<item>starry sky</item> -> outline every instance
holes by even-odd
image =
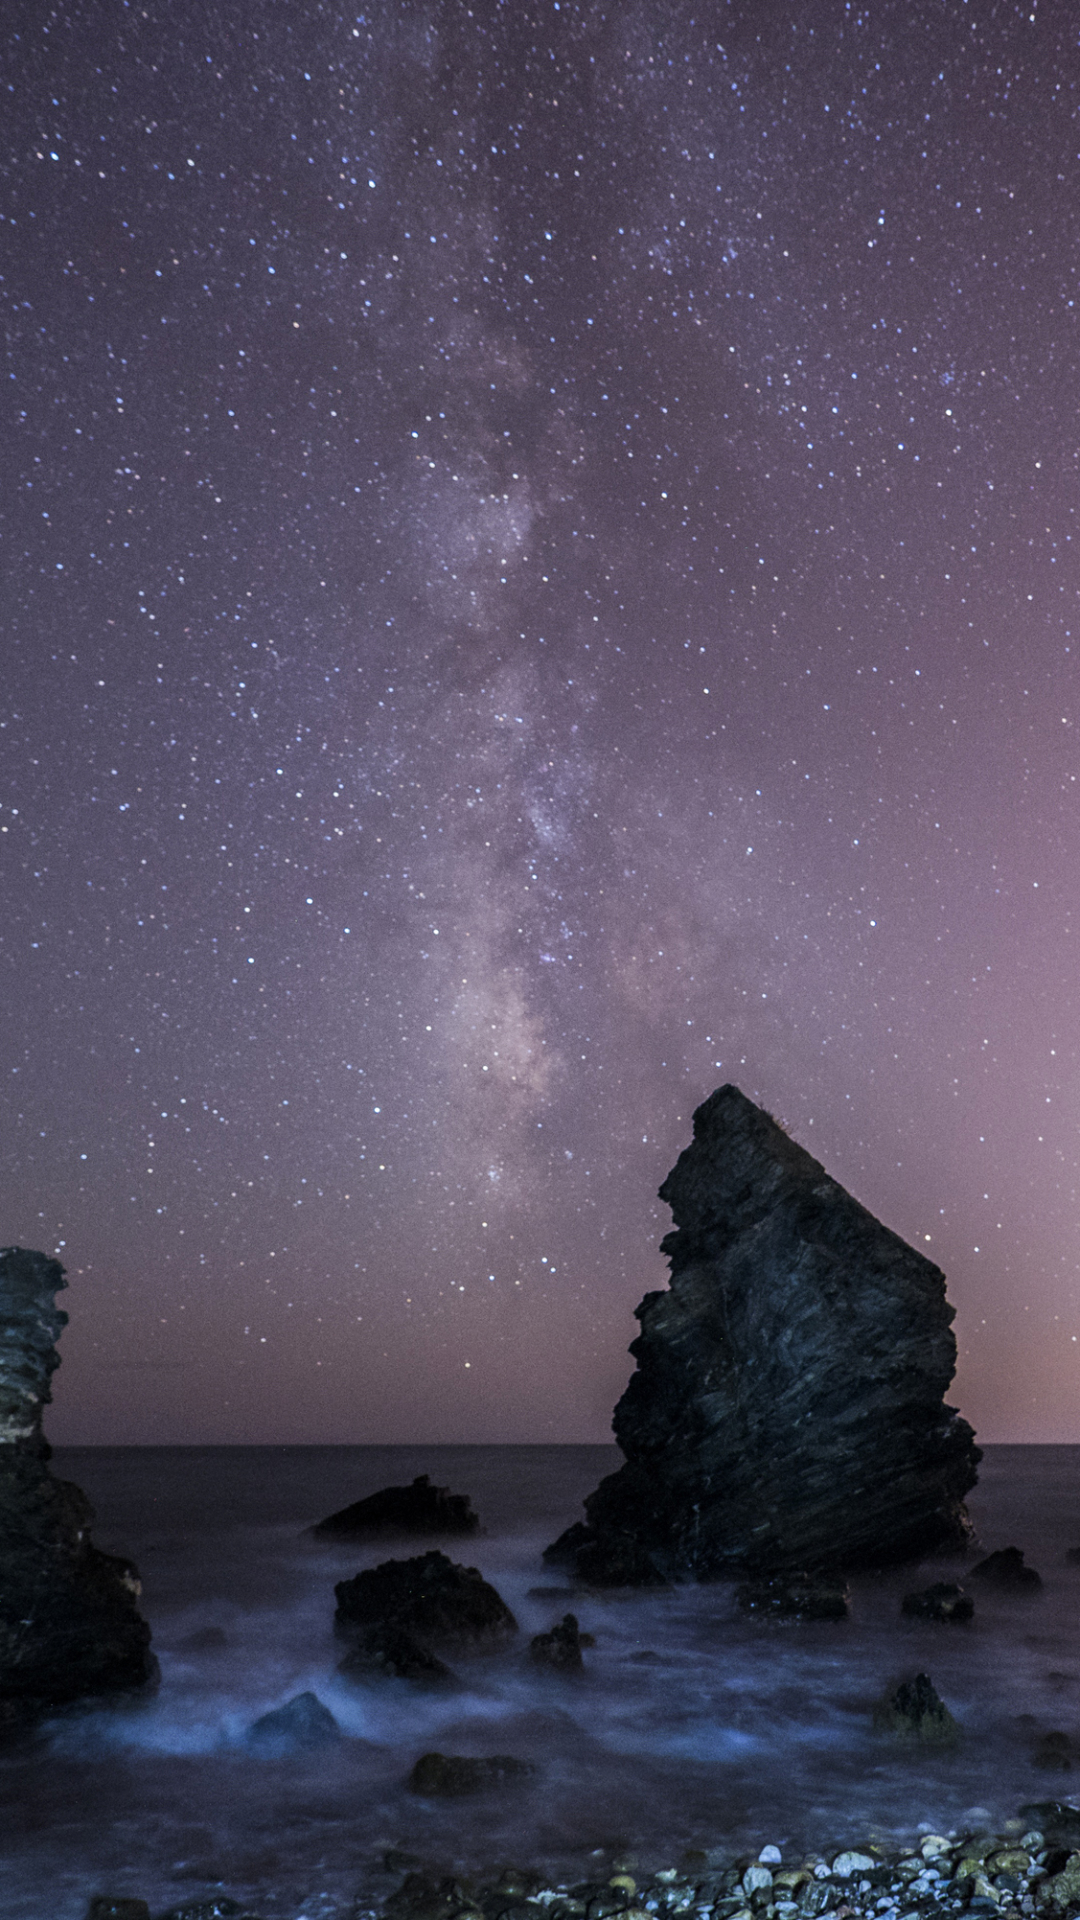
[[[1077,268],[1080,257],[1077,16],[1066,0],[809,0],[799,5],[419,0],[371,5],[15,0],[5,9],[2,281],[6,315],[3,499],[1,1239],[59,1252],[70,1315],[47,1431],[63,1442],[601,1441],[628,1372],[633,1306],[666,1278],[658,1185],[689,1138],[692,1108],[727,1079],[764,1104],[866,1205],[946,1269],[960,1352],[954,1398],[985,1440],[1080,1441],[1075,885],[1080,867]]]

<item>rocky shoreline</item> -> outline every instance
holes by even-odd
[[[404,1874],[401,1884],[378,1905],[358,1894],[347,1920],[817,1920],[922,1920],[933,1915],[1044,1916],[1048,1920],[1080,1915],[1080,1811],[1057,1802],[1028,1806],[1000,1829],[927,1833],[904,1847],[875,1840],[820,1853],[786,1855],[775,1843],[717,1865],[718,1854],[688,1853],[679,1865],[641,1874],[632,1856],[612,1856],[592,1879],[571,1883],[515,1867],[477,1875],[448,1875],[396,1850],[384,1856],[384,1871]],[[172,1907],[159,1920],[260,1920],[254,1912],[223,1892]],[[89,1903],[86,1920],[152,1920],[150,1907],[143,1900],[96,1895]],[[308,1903],[295,1920],[309,1920]]]

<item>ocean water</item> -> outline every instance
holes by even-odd
[[[963,1578],[964,1560],[939,1561],[853,1580],[853,1617],[844,1623],[776,1624],[741,1617],[729,1586],[562,1597],[540,1551],[579,1511],[581,1498],[619,1461],[614,1447],[57,1448],[55,1470],[85,1487],[98,1512],[95,1540],[138,1561],[161,1670],[160,1689],[139,1703],[66,1715],[0,1756],[0,1915],[3,1920],[83,1920],[90,1894],[141,1895],[156,1913],[224,1890],[269,1920],[321,1920],[377,1904],[401,1879],[382,1864],[392,1848],[448,1871],[528,1864],[565,1879],[596,1874],[598,1861],[631,1853],[645,1869],[677,1864],[685,1849],[707,1849],[715,1861],[770,1841],[792,1850],[1009,1818],[1021,1803],[1080,1790],[1080,1574],[1064,1558],[1080,1541],[1080,1447],[988,1447],[971,1507],[983,1551],[1016,1543],[1045,1582],[1031,1599],[976,1594],[976,1620],[964,1627],[902,1619],[901,1595],[936,1578]],[[351,1685],[335,1671],[344,1647],[333,1638],[334,1581],[409,1547],[346,1548],[312,1542],[301,1529],[348,1502],[421,1473],[472,1497],[485,1531],[447,1550],[482,1571],[512,1607],[522,1631],[503,1652],[453,1662],[463,1684],[458,1692],[425,1694],[396,1681]],[[926,1670],[963,1730],[952,1751],[906,1751],[873,1731],[870,1714],[887,1683]],[[535,1765],[532,1776],[477,1798],[442,1803],[417,1798],[406,1785],[414,1760],[433,1747],[449,1754],[512,1754]],[[255,1718],[310,1689],[335,1715],[344,1738],[307,1755],[253,1752],[244,1737]],[[596,1641],[582,1677],[562,1677],[529,1668],[527,1640],[572,1608]],[[1074,1742],[1076,1771],[1043,1772],[1035,1757],[1048,1731]]]

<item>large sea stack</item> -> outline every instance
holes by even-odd
[[[42,1408],[51,1398],[49,1380],[60,1361],[54,1346],[69,1316],[55,1306],[54,1295],[66,1286],[63,1266],[43,1253],[15,1247],[0,1250],[0,1725],[16,1725],[80,1698],[134,1690],[156,1677],[157,1665],[149,1649],[150,1629],[137,1610],[138,1576],[130,1563],[95,1549],[87,1533],[94,1512],[80,1488],[54,1478],[48,1464],[52,1452],[42,1433]]]
[[[634,1585],[780,1571],[874,1566],[964,1546],[971,1536],[962,1498],[975,1482],[979,1454],[971,1428],[944,1400],[957,1359],[943,1272],[875,1219],[766,1113],[728,1084],[694,1112],[694,1138],[659,1191],[676,1223],[661,1245],[671,1262],[670,1291],[648,1293],[637,1311],[642,1331],[631,1347],[638,1367],[615,1411],[613,1427],[626,1462],[585,1501],[587,1523],[574,1525],[547,1552],[591,1585]]]

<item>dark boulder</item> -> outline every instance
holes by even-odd
[[[137,1690],[157,1678],[157,1663],[150,1651],[150,1631],[136,1604],[140,1589],[137,1571],[129,1561],[102,1552],[90,1542],[93,1509],[78,1486],[56,1479],[48,1467],[52,1452],[42,1433],[42,1408],[51,1399],[49,1379],[60,1361],[54,1346],[69,1316],[54,1305],[54,1294],[66,1286],[62,1265],[42,1253],[14,1247],[0,1251],[0,1724],[16,1725],[79,1699]]]
[[[906,1595],[901,1602],[901,1611],[905,1616],[950,1623],[963,1623],[971,1620],[974,1613],[974,1602],[956,1583],[938,1582],[924,1590]]]
[[[91,1899],[87,1912],[86,1920],[151,1920],[149,1904],[143,1900],[133,1897],[113,1897],[98,1895]]]
[[[392,1628],[410,1633],[425,1646],[445,1646],[478,1649],[498,1643],[517,1630],[515,1618],[494,1588],[485,1581],[477,1569],[456,1564],[435,1549],[412,1559],[387,1561],[336,1585],[337,1608],[334,1625],[340,1634],[359,1638],[366,1630]]]
[[[902,1739],[927,1744],[945,1745],[954,1742],[958,1735],[958,1726],[927,1675],[919,1674],[890,1690],[874,1710],[873,1718],[875,1726]]]
[[[355,1540],[403,1535],[465,1535],[478,1532],[480,1522],[468,1495],[451,1494],[447,1488],[433,1486],[427,1474],[416,1477],[410,1486],[386,1488],[329,1516],[307,1530],[317,1538]]]
[[[423,1686],[446,1686],[455,1684],[456,1676],[414,1633],[386,1622],[365,1631],[351,1650],[339,1664],[338,1671],[349,1680],[359,1682],[388,1678],[401,1679]]]
[[[532,1765],[512,1756],[498,1755],[479,1758],[446,1755],[433,1751],[425,1754],[417,1761],[409,1777],[409,1785],[416,1794],[432,1797],[462,1797],[519,1782],[536,1771]]]
[[[255,1721],[248,1731],[248,1744],[275,1756],[326,1745],[339,1741],[343,1736],[334,1716],[312,1691],[306,1691],[295,1696],[281,1707],[268,1712]]]
[[[594,1644],[592,1634],[581,1634],[576,1616],[572,1613],[568,1613],[547,1632],[534,1635],[530,1641],[529,1658],[533,1663],[560,1672],[579,1672],[583,1669],[582,1648]]]
[[[631,1347],[638,1364],[612,1422],[626,1462],[585,1501],[587,1521],[569,1528],[544,1557],[569,1565],[586,1585],[641,1585],[820,1566],[874,1566],[968,1544],[971,1532],[962,1499],[975,1481],[978,1456],[971,1428],[943,1399],[955,1367],[956,1349],[942,1271],[877,1221],[764,1111],[731,1085],[719,1089],[694,1114],[694,1138],[660,1190],[677,1223],[661,1245],[671,1261],[671,1289],[648,1294],[637,1311],[642,1331]]]
[[[1042,1587],[1041,1577],[1035,1569],[1024,1565],[1024,1550],[1011,1546],[996,1551],[970,1568],[969,1577],[1001,1591],[1033,1593]]]
[[[737,1603],[743,1611],[764,1618],[795,1620],[841,1620],[850,1616],[849,1593],[846,1583],[836,1575],[794,1572],[765,1577],[741,1584],[736,1591]]]

